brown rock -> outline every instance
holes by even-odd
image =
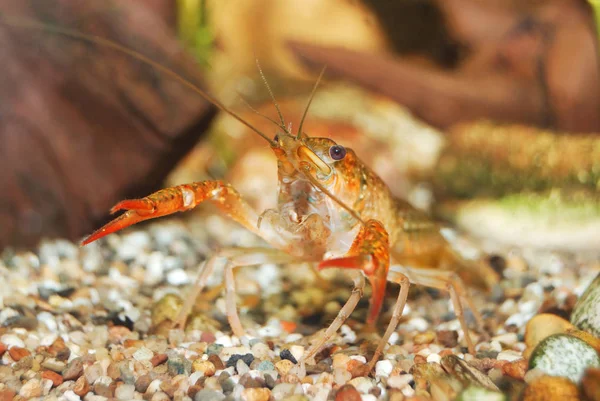
[[[14,390],[9,389],[5,388],[6,389],[0,390],[0,401],[12,401],[16,394]]]
[[[213,354],[208,357],[208,361],[212,362],[217,370],[222,370],[226,367],[225,366],[223,362],[218,355]]]
[[[512,362],[505,363],[502,367],[503,374],[518,380],[524,380],[524,376],[528,369],[528,361],[524,359],[520,359]]]
[[[584,393],[590,401],[600,401],[600,369],[594,368],[589,368],[582,379],[582,388]]]
[[[71,351],[66,345],[62,337],[58,337],[48,349],[48,352],[58,360],[61,361],[67,361],[70,355]]]
[[[75,380],[81,376],[83,372],[83,362],[81,358],[76,358],[69,362],[62,374],[64,380]]]
[[[423,364],[427,363],[427,358],[422,355],[415,355],[414,359],[414,363],[417,364]]]
[[[437,332],[436,331],[437,337],[437,341],[442,345],[446,347],[451,348],[455,347],[458,343],[458,332],[457,332],[453,330],[441,330]]]
[[[352,359],[348,362],[346,368],[351,374],[353,378],[366,376],[370,373],[369,370],[368,366],[360,361]]]
[[[140,375],[142,376],[138,377],[135,383],[135,390],[140,393],[145,393],[148,387],[152,381],[152,378],[148,375]]]
[[[523,401],[580,401],[580,396],[577,387],[573,382],[566,378],[562,377],[542,376],[532,381],[526,388],[523,395]]]
[[[8,350],[9,354],[13,360],[18,362],[19,361],[23,358],[31,355],[30,351],[24,348],[13,346],[15,347],[12,347]]]
[[[337,392],[335,397],[335,401],[361,401],[362,399],[360,394],[353,385],[346,384],[339,388]]]
[[[0,357],[5,353],[7,349],[6,345],[4,345],[4,344],[0,342]]]
[[[75,385],[73,389],[73,392],[81,397],[83,397],[89,392],[91,388],[85,376],[81,376],[76,380]]]
[[[44,379],[48,379],[52,381],[53,385],[53,387],[56,387],[63,383],[63,377],[59,374],[50,370],[45,370],[41,373],[41,377]]]
[[[111,379],[116,380],[120,377],[121,374],[119,364],[115,362],[111,362],[113,363],[110,363],[107,369],[107,374]]]
[[[206,128],[213,110],[201,97],[164,75],[138,61],[101,46],[30,28],[9,27],[3,21],[0,25],[0,59],[4,60],[7,68],[0,85],[0,144],[0,193],[6,194],[0,213],[0,246],[35,244],[41,236],[59,236],[77,239],[93,230],[107,217],[109,208],[122,199],[147,195],[157,188],[177,161],[184,156]],[[0,0],[1,14],[20,16],[34,20],[40,16],[54,25],[86,32],[121,42],[127,38],[125,47],[146,50],[150,59],[162,60],[196,82],[201,81],[195,62],[182,51],[175,34],[147,3],[157,2],[118,2],[113,6],[102,2],[97,5],[77,0],[66,0],[53,4],[29,0],[25,1]]]
[[[155,367],[162,364],[168,360],[168,358],[167,354],[155,354],[152,358],[150,362]]]

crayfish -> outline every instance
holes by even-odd
[[[355,284],[351,295],[334,320],[315,343],[305,352],[298,365],[303,369],[305,362],[319,352],[352,313],[362,296],[367,278],[372,288],[367,324],[374,325],[381,311],[388,281],[399,283],[400,290],[394,305],[391,319],[367,367],[373,368],[400,319],[407,300],[410,283],[448,291],[470,352],[476,351],[463,314],[463,302],[472,312],[479,327],[483,329],[483,319],[463,286],[463,279],[471,286],[489,288],[497,278],[492,268],[483,263],[465,260],[453,250],[440,231],[440,227],[426,214],[403,200],[395,198],[380,177],[362,162],[355,151],[328,138],[311,137],[302,128],[315,92],[325,70],[323,69],[314,87],[297,130],[293,131],[286,123],[264,76],[259,69],[279,115],[279,120],[271,120],[277,128],[276,136],[266,135],[220,102],[168,68],[116,43],[68,30],[61,30],[57,32],[76,39],[107,46],[149,64],[195,91],[262,137],[276,156],[279,186],[277,207],[258,214],[231,185],[219,180],[202,181],[163,189],[143,198],[120,201],[110,212],[126,211],[83,240],[82,246],[141,221],[190,210],[204,202],[213,203],[223,213],[264,240],[271,248],[231,248],[220,251],[201,266],[198,276],[175,324],[183,327],[197,296],[204,287],[219,259],[226,258],[225,279],[227,317],[234,334],[240,338],[246,333],[240,322],[235,302],[234,268],[267,263],[314,263],[318,269],[345,269]]]

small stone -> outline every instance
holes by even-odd
[[[436,333],[437,337],[437,341],[442,345],[448,348],[454,348],[458,343],[458,332],[454,330],[441,330]]]
[[[359,393],[364,394],[368,394],[369,392],[375,385],[371,379],[366,377],[358,377],[351,379],[348,383],[348,384],[353,386]]]
[[[210,355],[209,354],[208,360],[214,364],[216,370],[221,370],[225,369],[225,366],[223,362],[219,356],[214,354]]]
[[[171,376],[175,376],[181,374],[185,374],[185,370],[186,362],[182,356],[176,353],[171,353],[168,357],[167,366],[168,372]]]
[[[294,360],[290,360],[295,363],[302,358],[302,357],[304,353],[305,349],[303,346],[297,345],[293,345],[290,347],[290,351],[292,355],[296,361],[296,362]]]
[[[174,294],[167,294],[158,301],[152,306],[151,313],[151,318],[152,326],[157,326],[163,322],[168,321],[172,322],[176,319],[179,312],[183,304],[182,299],[178,296]]]
[[[506,401],[506,396],[499,392],[491,391],[491,390],[471,385],[460,393],[455,401]]]
[[[238,360],[242,360],[248,367],[251,364],[254,359],[253,355],[249,353],[248,353],[244,355],[236,354],[231,356],[227,361],[226,366],[229,367],[235,367],[237,363]]]
[[[271,361],[265,360],[259,363],[257,367],[257,370],[265,372],[275,370],[275,366]]]
[[[41,374],[42,379],[47,379],[51,381],[53,385],[53,387],[56,387],[63,383],[63,377],[57,373],[53,371],[48,370],[44,370]]]
[[[594,348],[579,338],[564,334],[555,334],[548,337],[538,344],[532,353],[529,362],[530,369],[536,368],[551,376],[559,376],[568,378],[577,384],[580,381],[586,369],[600,367],[600,357]]]
[[[275,364],[275,368],[280,375],[280,376],[284,376],[287,375],[290,370],[295,365],[289,360],[285,359],[280,361],[279,361]]]
[[[0,337],[0,342],[4,344],[7,348],[16,347],[24,348],[25,346],[24,342],[17,335],[13,334],[5,334]]]
[[[102,376],[103,372],[102,366],[98,363],[89,366],[85,368],[84,373],[85,376],[88,383],[93,384],[98,378]]]
[[[135,384],[135,390],[140,393],[144,393],[147,391],[148,387],[152,381],[151,377],[148,375],[141,375],[136,379]]]
[[[389,377],[387,384],[390,388],[393,388],[401,390],[403,388],[407,386],[412,382],[414,381],[414,378],[412,374],[405,374],[403,375],[397,375]]]
[[[600,369],[592,369],[587,370],[582,379],[582,385],[583,391],[589,400],[594,401],[600,401]]]
[[[81,358],[76,358],[69,362],[62,374],[64,380],[75,380],[80,377],[83,372],[83,363]]]
[[[65,362],[57,360],[56,358],[49,358],[45,360],[44,361],[41,366],[46,369],[50,370],[54,372],[61,372],[65,369],[66,365]]]
[[[12,401],[16,394],[16,392],[15,391],[11,389],[6,388],[2,390],[0,390],[0,401]]]
[[[42,396],[42,387],[40,381],[35,379],[31,379],[24,384],[19,391],[19,395],[27,399],[38,397]]]
[[[223,345],[215,343],[213,343],[208,345],[206,353],[210,356],[211,355],[218,355],[224,347]]]
[[[509,362],[518,360],[522,358],[522,354],[516,351],[510,350],[506,350],[501,352],[497,354],[497,360],[502,361],[509,361]]]
[[[600,337],[600,274],[598,274],[594,280],[590,284],[577,302],[571,315],[571,323],[581,330],[587,331],[597,337]]]
[[[8,349],[6,345],[0,342],[0,357],[5,353],[7,349]]]
[[[125,384],[118,386],[115,390],[115,397],[119,400],[131,400],[134,398],[135,386],[130,384]]]
[[[150,360],[152,359],[154,355],[153,351],[147,348],[142,346],[133,353],[135,354],[132,355],[135,360],[139,361],[143,361]]]
[[[16,346],[11,347],[13,348],[9,348],[8,352],[11,357],[14,361],[19,361],[23,358],[31,355],[30,351],[24,348]]]
[[[280,358],[283,360],[288,360],[295,364],[297,363],[297,359],[295,357],[289,349],[285,349],[280,352]]]
[[[428,331],[423,333],[419,333],[413,337],[413,342],[418,345],[427,344],[428,344],[432,343],[436,337],[435,333],[431,331]]]
[[[520,359],[515,361],[509,362],[502,366],[502,370],[503,374],[518,380],[524,380],[524,378],[528,368],[528,361],[525,359]]]
[[[349,384],[346,384],[339,388],[335,396],[335,401],[363,401],[360,394],[355,387]]]
[[[530,383],[525,389],[522,399],[524,401],[580,401],[579,391],[576,385],[568,379],[564,377],[541,376]]]
[[[269,401],[271,393],[269,389],[265,388],[245,388],[242,392],[242,398],[247,401]]]
[[[391,361],[387,360],[382,360],[378,362],[377,362],[375,366],[375,372],[376,376],[387,377],[390,375],[393,369],[393,365]]]
[[[202,372],[205,377],[209,377],[214,375],[216,371],[216,368],[214,364],[208,360],[206,361],[200,359],[196,359],[192,364],[192,371],[195,372]]]
[[[164,363],[168,360],[168,358],[167,354],[161,353],[163,354],[157,354],[153,356],[150,360],[151,364],[155,367]]]
[[[202,389],[196,393],[194,397],[194,401],[221,401],[225,399],[225,395],[220,392],[214,390],[206,389]]]

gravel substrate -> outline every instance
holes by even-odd
[[[419,399],[449,400],[472,393],[478,387],[477,399],[501,399],[498,392],[510,392],[520,383],[525,386],[527,363],[523,358],[525,323],[540,311],[568,317],[578,297],[599,270],[598,258],[504,249],[480,243],[486,251],[495,253],[491,264],[504,275],[501,284],[489,294],[476,294],[475,299],[486,321],[488,334],[472,332],[477,339],[477,355],[467,355],[463,335],[446,293],[414,287],[402,320],[385,353],[370,376],[365,374],[364,365],[369,359],[388,320],[398,287],[391,284],[377,334],[362,331],[368,304],[368,290],[358,308],[323,352],[307,368],[307,377],[300,378],[289,372],[320,330],[327,327],[349,295],[352,286],[334,271],[320,277],[308,266],[261,266],[237,271],[238,305],[248,337],[232,337],[224,311],[225,304],[221,284],[222,270],[217,270],[198,301],[185,331],[171,329],[171,323],[194,278],[199,264],[219,247],[230,245],[249,246],[260,244],[254,236],[223,218],[211,215],[187,214],[178,218],[142,225],[85,247],[63,240],[43,242],[36,251],[16,253],[5,249],[0,262],[0,401],[37,397],[66,400],[140,399],[151,400],[305,400],[388,400]],[[473,244],[462,236],[457,243],[468,251]]]

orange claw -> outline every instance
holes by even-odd
[[[150,215],[142,216],[133,210],[129,210],[129,211],[114,219],[113,220],[94,232],[83,240],[81,243],[82,246],[86,245],[103,237],[110,234],[132,225],[144,220],[149,219],[154,217]]]
[[[387,283],[387,276],[389,268],[389,240],[388,234],[380,222],[375,220],[369,220],[363,228],[359,232],[346,256],[339,258],[322,261],[319,265],[318,270],[335,267],[340,268],[359,269],[363,271],[368,278],[372,288],[372,292],[367,320],[367,324],[372,325],[376,322],[382,307]]]

